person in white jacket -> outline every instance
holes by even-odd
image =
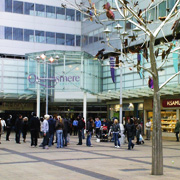
[[[146,125],[146,140],[150,140],[151,132],[151,124],[150,119],[148,119]]]
[[[0,118],[2,127],[2,132],[3,134],[6,126],[6,124],[5,120]]]
[[[51,117],[49,115],[45,115],[44,118],[42,132],[43,130],[43,138],[44,136],[43,143],[43,149],[48,149],[47,142],[48,144],[49,132],[49,126],[48,119]]]

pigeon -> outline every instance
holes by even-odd
[[[103,9],[110,10],[111,8],[110,3],[108,1],[107,3],[103,5]]]
[[[180,30],[180,22],[179,24],[180,19],[180,18],[176,20],[173,25],[171,29],[172,31],[173,29],[173,37],[176,37],[178,33]]]
[[[157,58],[159,54],[159,47],[155,52],[155,57]]]
[[[104,48],[99,51],[98,52],[95,57],[96,58],[100,59],[101,60],[102,60],[104,56],[103,57],[103,52],[106,50]]]
[[[133,33],[133,35],[129,36],[128,36],[131,40],[132,42],[135,41],[137,36]]]
[[[172,49],[173,45],[173,43],[171,43],[170,46],[166,52],[166,58],[168,58],[168,56],[170,53]]]
[[[162,63],[165,58],[166,56],[166,51],[164,50],[162,50]]]
[[[109,10],[106,12],[106,15],[109,19],[114,20],[115,19],[115,15],[114,15],[113,11]]]

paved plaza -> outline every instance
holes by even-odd
[[[103,142],[97,143],[93,137],[92,141],[93,147],[85,147],[85,139],[82,146],[77,146],[77,137],[71,136],[71,141],[69,146],[58,150],[55,145],[49,149],[35,148],[30,148],[30,137],[28,133],[27,143],[16,144],[14,140],[14,134],[11,134],[10,139],[12,141],[5,141],[5,134],[3,134],[0,146],[0,180],[18,180],[22,179],[27,180],[58,180],[56,179],[65,180],[91,180],[96,179],[119,180],[134,179],[132,180],[147,179],[155,179],[172,180],[179,179],[180,171],[180,144],[179,142],[163,140],[164,158],[164,176],[150,176],[151,162],[151,141],[145,141],[144,145],[135,146],[134,150],[128,151],[127,148],[127,144],[122,145],[120,149],[115,148],[112,142]],[[39,139],[39,143],[43,140]]]

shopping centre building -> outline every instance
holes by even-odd
[[[119,118],[119,113],[120,105],[119,101],[120,93],[120,86],[122,86],[123,110],[123,116],[127,118],[135,116],[145,123],[148,118],[152,119],[153,100],[153,92],[148,86],[149,73],[141,71],[138,75],[136,68],[132,68],[127,64],[114,70],[115,77],[112,81],[109,62],[109,58],[101,62],[94,60],[94,55],[96,55],[98,50],[105,48],[106,52],[113,51],[106,44],[101,42],[106,40],[106,36],[103,32],[105,28],[101,25],[87,20],[79,11],[75,10],[70,6],[62,7],[62,2],[58,0],[49,1],[47,0],[2,0],[0,3],[0,43],[1,47],[0,54],[0,110],[1,116],[7,117],[11,112],[14,116],[18,113],[29,116],[32,111],[38,110],[41,115],[47,113],[55,115],[60,114],[71,117],[83,114],[83,108],[87,108],[87,116],[106,118],[111,119],[115,117]],[[180,84],[179,86],[180,77],[176,76],[160,91],[161,95],[162,127],[163,131],[168,137],[174,129],[176,118],[180,117]],[[169,55],[169,60],[159,73],[159,83],[162,84],[174,74],[179,71],[179,56],[177,51]],[[158,16],[165,16],[167,12],[163,9],[171,9],[176,0],[166,0],[148,11],[153,22],[151,29],[154,29],[159,26]],[[163,29],[164,34],[172,41],[172,22],[167,24]],[[116,32],[114,28],[117,23],[112,21],[108,21],[104,24],[111,30],[111,36],[117,36]],[[128,23],[119,23],[125,27],[130,35],[135,27]],[[156,43],[158,47],[163,47],[163,35],[161,32]],[[103,5],[106,1],[100,0],[96,0],[96,8],[101,10]],[[144,36],[131,44],[133,45],[141,44],[144,40]],[[143,67],[149,67],[149,63],[141,56]],[[118,48],[121,48],[118,40],[111,43]],[[120,72],[122,69],[122,83],[120,83]],[[132,59],[137,59],[137,55],[132,54]],[[111,5],[115,7],[113,0],[110,0]],[[161,57],[159,57],[158,64],[161,64]],[[179,43],[178,39],[172,43]],[[84,101],[87,107],[84,107]]]

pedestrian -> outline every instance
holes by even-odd
[[[26,137],[28,129],[28,119],[29,118],[25,117],[23,119],[22,128],[23,140],[24,144],[26,141]]]
[[[151,124],[150,119],[148,119],[146,125],[146,140],[150,140],[151,134]]]
[[[83,121],[81,117],[78,122],[78,135],[79,141],[77,145],[82,145],[82,131],[84,127],[85,126]]]
[[[32,116],[29,123],[29,127],[31,135],[31,147],[37,147],[38,141],[38,137],[40,130],[40,123],[39,119],[36,115],[36,113],[32,112],[31,114]]]
[[[1,143],[1,139],[2,129],[2,125],[0,120],[0,145]]]
[[[9,138],[11,132],[12,126],[12,115],[9,115],[7,120],[6,123],[6,141],[10,141]]]
[[[99,118],[97,118],[95,119],[96,133],[96,137],[99,138],[100,138],[100,132],[101,122]]]
[[[56,122],[53,117],[54,116],[50,116],[49,121],[48,119],[49,127],[49,141],[48,145],[50,148],[53,144],[54,137],[55,127]]]
[[[4,129],[5,131],[6,124],[5,120],[0,118],[2,127],[2,134],[4,134]]]
[[[114,122],[113,126],[112,124],[112,129],[114,138],[114,142],[115,148],[120,148],[120,143],[119,139],[120,131],[120,127],[117,119],[115,119]]]
[[[64,127],[63,118],[62,120],[61,116],[57,116],[57,119],[55,127],[56,129],[57,144],[57,148],[63,148],[63,131]]]
[[[136,138],[137,142],[136,143],[137,145],[142,144],[139,142],[139,138],[142,131],[142,128],[139,122],[137,122],[136,131]]]
[[[85,125],[85,121],[83,116],[82,118],[83,123],[84,121],[84,126],[82,130],[82,139],[85,139],[85,133],[84,135]]]
[[[44,117],[43,126],[43,149],[48,149],[47,143],[48,145],[49,131],[49,125],[48,121],[50,117],[49,115],[45,115]]]
[[[77,130],[78,124],[78,122],[76,118],[73,122],[74,132],[74,136],[78,135],[77,134],[77,132],[78,128]]]
[[[87,137],[86,142],[86,146],[91,147],[92,147],[91,143],[91,139],[93,130],[92,123],[93,125],[93,120],[94,119],[90,118],[87,123],[86,127]]]
[[[132,146],[132,150],[134,148],[134,144],[132,142],[133,138],[134,140],[135,131],[135,127],[133,121],[133,119],[128,119],[128,123],[126,124],[124,134],[127,133],[128,145],[128,150],[130,150]]]
[[[67,146],[67,137],[70,126],[70,123],[68,119],[64,118],[63,121],[64,125],[63,134],[64,146]]]
[[[176,135],[176,141],[179,142],[179,136],[180,124],[179,119],[175,119],[177,120],[176,123],[174,132]]]
[[[20,113],[17,119],[16,118],[15,127],[15,134],[16,132],[15,136],[16,135],[15,139],[17,144],[21,144],[20,140],[20,136],[22,129],[22,120],[23,118],[21,114]]]

